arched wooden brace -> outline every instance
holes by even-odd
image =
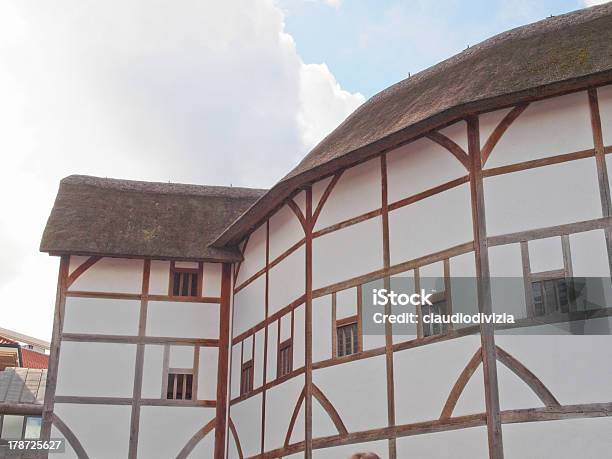
[[[205,426],[197,431],[185,445],[176,457],[176,459],[186,459],[196,447],[198,443],[204,439],[215,427],[216,422],[216,418],[211,419]],[[243,455],[237,432],[230,417],[229,423],[229,427],[237,447],[239,458],[243,459]]]
[[[65,438],[68,442],[77,455],[78,459],[90,459],[82,445],[76,436],[68,426],[54,413],[52,419],[52,423],[60,432]]]
[[[341,177],[344,171],[342,170],[334,175],[332,179],[326,188],[318,203],[317,204],[316,208],[313,213],[311,221],[311,231],[313,230],[317,220],[321,212],[333,189],[336,185]]]
[[[480,365],[482,361],[482,350],[480,347],[470,360],[459,376],[452,389],[443,408],[440,418],[441,420],[450,418],[460,396],[469,380]]]
[[[469,171],[470,169],[470,160],[468,154],[456,143],[452,140],[446,136],[436,131],[433,131],[425,135],[426,137],[435,142],[447,150],[460,161],[463,166]]]
[[[515,106],[500,122],[489,136],[481,150],[481,157],[482,165],[484,166],[490,155],[493,149],[506,131],[518,116],[530,105],[526,103]]]
[[[68,277],[67,281],[66,288],[69,288],[77,279],[79,277],[87,270],[103,257],[97,256],[91,256],[74,270]]]

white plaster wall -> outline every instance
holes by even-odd
[[[407,206],[395,210],[389,213],[390,239],[390,253],[392,265],[446,249],[473,240],[470,192],[468,183],[435,195]]]
[[[482,413],[486,413],[484,385],[484,377],[481,363],[464,388],[453,411],[453,416],[459,416]],[[498,367],[502,364],[498,363]]]
[[[384,440],[380,440],[378,441],[346,445],[328,448],[318,449],[313,450],[313,458],[320,459],[342,459],[350,457],[352,454],[360,452],[373,452],[383,459],[388,458],[388,441]]]
[[[511,336],[496,334],[496,344],[512,355],[536,375],[558,400],[562,404],[571,404],[609,402],[612,398],[612,366],[601,364],[612,360],[612,336],[608,335],[573,336],[568,335]]]
[[[331,295],[327,295],[313,300],[312,309],[312,358],[314,362],[326,360],[332,357],[332,333],[331,300]]]
[[[66,439],[64,445],[64,453],[54,453],[54,457],[60,459],[79,459],[76,453],[70,444]],[[51,434],[50,439],[58,439],[65,438],[63,434],[53,425],[51,429]]]
[[[72,431],[79,440],[90,458],[114,459],[128,456],[131,410],[131,406],[96,405],[76,404],[65,404],[55,403],[54,411]]]
[[[293,410],[300,394],[304,386],[304,377],[300,376],[289,380],[279,385],[272,388],[266,392],[266,416],[265,439],[265,451],[282,447],[286,435]]]
[[[255,334],[255,338],[254,342],[255,346],[254,353],[254,379],[253,388],[255,389],[259,387],[263,384],[264,354],[265,334],[265,330],[261,329]],[[277,346],[271,347],[273,348],[268,348],[268,352],[275,352]]]
[[[296,369],[304,366],[305,352],[305,306],[301,305],[294,310],[294,329],[293,352],[294,352],[293,359],[293,368]]]
[[[305,436],[305,405],[306,404],[302,403],[298,412],[291,437],[290,438],[290,444],[296,443],[304,440]],[[303,455],[299,456],[303,458]]]
[[[380,158],[377,157],[364,163],[345,170],[326,202],[315,225],[315,231],[381,207],[381,183]]]
[[[291,338],[291,328],[292,326],[291,313],[287,313],[281,317],[280,322],[280,341],[283,342],[290,338]]]
[[[230,407],[230,415],[236,428],[244,456],[249,457],[260,453],[261,449],[261,421],[262,395],[258,394]]]
[[[264,275],[262,275],[234,295],[233,306],[233,335],[235,336],[244,332],[263,320],[265,315],[265,288],[266,284]]]
[[[163,359],[164,347],[161,345],[145,345],[144,361],[143,366],[143,373],[141,393],[142,398],[160,398],[162,393]]]
[[[467,152],[468,150],[467,127],[467,123],[465,121],[462,120],[438,131],[459,145],[463,150]]]
[[[216,400],[217,381],[218,361],[218,349],[215,347],[201,347],[199,361],[198,383],[197,398],[200,400]]]
[[[404,424],[438,419],[450,392],[453,386],[466,365],[480,346],[480,336],[467,336],[442,342],[427,345],[394,353],[395,393],[395,403],[396,423]],[[472,412],[480,412],[481,407],[479,397],[469,396],[462,405],[464,410]]]
[[[587,92],[581,92],[531,103],[523,113],[513,122],[497,144],[490,156],[486,166],[488,168],[567,153],[593,148],[593,142]]]
[[[341,319],[356,315],[357,313],[357,290],[356,286],[351,288],[347,289],[336,292],[336,319]]]
[[[331,182],[333,178],[332,176],[323,179],[317,182],[312,185],[312,204],[313,212],[317,207],[327,187]],[[305,213],[305,200],[304,202],[304,215]]]
[[[595,158],[584,159],[491,177],[484,178],[484,191],[487,226],[489,236],[598,218],[602,216],[599,194]]]
[[[222,264],[218,263],[204,263],[203,268],[203,296],[214,297],[219,297],[221,294],[222,266]]]
[[[80,333],[122,335],[137,335],[140,309],[140,301],[133,300],[68,297],[65,304],[64,324],[63,333]]]
[[[576,277],[609,277],[610,273],[604,231],[602,230],[596,230],[594,231],[585,232],[570,235],[570,247],[572,262],[573,275]]]
[[[175,337],[194,338],[208,338],[215,339],[219,337],[219,304],[183,302],[157,301],[149,301],[148,306],[146,332],[147,336]]]
[[[193,368],[194,360],[194,345],[171,345],[169,348],[169,368]]]
[[[132,397],[133,388],[136,345],[130,344],[73,342],[64,341],[61,344],[56,395],[89,396]]]
[[[313,239],[313,288],[315,289],[383,268],[382,239],[382,218],[377,217]]]
[[[131,293],[141,293],[142,289],[143,272],[144,260],[132,259],[108,258],[102,258],[78,277],[74,283],[70,286],[69,290],[78,291],[110,292]],[[89,257],[78,257],[84,261]]]
[[[490,273],[491,277],[523,277],[522,260],[521,249],[520,244],[516,243],[512,244],[490,247],[488,249],[489,257]]]
[[[214,455],[215,439],[215,429],[213,429],[196,445],[189,457],[195,459],[213,459]],[[229,440],[229,448],[235,447],[233,443],[233,438],[230,431],[228,432]],[[236,457],[231,455],[228,457]]]
[[[268,341],[267,364],[266,372],[267,374],[267,381],[271,381],[276,379],[277,371],[277,337],[278,335],[277,322],[274,322],[268,326]]]
[[[191,407],[163,407],[146,406],[141,407],[138,443],[138,458],[168,458],[175,457],[197,431],[205,426],[215,416],[215,410],[211,408]]]
[[[597,89],[602,128],[603,140],[606,146],[612,145],[612,85],[608,85]]]
[[[270,227],[270,261],[273,260],[294,244],[304,237],[304,232],[300,223],[294,212],[288,205],[285,205],[271,217],[269,221]]]
[[[302,191],[293,197],[293,200],[298,206],[304,215],[306,214],[306,191]]]
[[[149,293],[156,295],[168,295],[169,291],[170,273],[170,261],[152,260],[150,265],[149,286]]]
[[[397,439],[397,457],[408,458],[447,459],[452,457],[464,459],[485,459],[489,457],[487,434],[486,426],[427,434],[410,436]],[[514,456],[506,456],[512,458]]]
[[[236,285],[238,286],[244,281],[260,270],[265,266],[266,244],[266,232],[267,224],[264,223],[250,235],[246,247],[244,254],[244,259],[241,264],[239,272],[236,281]]]
[[[269,314],[272,314],[286,306],[304,294],[305,290],[305,248],[302,246],[271,269],[269,273]]]
[[[497,126],[510,111],[512,111],[512,107],[485,113],[479,115],[479,124],[480,144],[482,148],[485,145],[489,137]]]
[[[491,285],[491,291],[493,310],[496,312],[505,312],[510,314],[514,314],[517,319],[526,317],[527,313],[523,278],[522,259],[520,243],[491,247],[489,249],[489,254],[490,274],[492,278]]]
[[[386,375],[386,368],[385,355],[341,364],[313,371],[313,381],[332,403],[349,431],[358,431],[387,426]],[[338,433],[334,430],[328,434]]]
[[[498,386],[499,390],[500,410],[505,410],[520,409],[542,407],[543,403],[528,385],[502,363],[498,361],[497,366]]]
[[[509,424],[502,425],[505,457],[527,459],[556,458],[601,458],[608,457],[612,447],[612,418],[608,417],[601,418],[561,420],[556,421]]]
[[[230,396],[232,399],[240,395],[240,383],[241,361],[241,343],[232,346],[231,352],[230,383]]]
[[[554,270],[564,269],[563,252],[561,242],[561,237],[550,237],[552,238],[547,238],[529,241],[528,244],[530,267],[532,273],[544,272]]]
[[[422,138],[390,152],[387,156],[387,163],[388,201],[391,203],[434,187],[467,174],[466,169],[450,152],[433,141],[426,138]]]

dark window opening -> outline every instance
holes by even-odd
[[[253,390],[253,360],[243,363],[242,368],[241,375],[240,394],[243,395],[247,394]]]
[[[293,370],[293,354],[292,339],[288,339],[279,345],[278,351],[277,370],[277,377],[279,378],[288,374]]]
[[[358,326],[357,322],[353,322],[346,324],[337,326],[337,356],[342,357],[357,353],[359,348]]]
[[[545,279],[532,282],[531,287],[532,287],[533,309],[535,316],[542,316],[557,312],[561,312],[565,313],[569,312],[569,291],[567,279],[563,278],[557,278],[555,279]]]
[[[445,316],[447,315],[446,306],[446,301],[443,299],[432,302],[432,305],[421,305],[422,317],[428,316],[437,317]],[[428,319],[427,322],[423,319],[423,335],[424,337],[442,334],[448,332],[448,324],[442,323],[432,323],[436,319],[432,320]]]
[[[186,373],[178,373],[170,372],[168,375],[167,399],[172,400],[192,400],[193,375]]]
[[[180,271],[175,271],[173,275],[173,283],[172,296],[198,296],[198,270],[182,270]]]

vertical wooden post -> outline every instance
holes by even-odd
[[[482,164],[480,146],[479,121],[477,115],[467,118],[468,150],[471,159],[470,182],[476,267],[478,304],[480,313],[492,314],[492,304],[488,253],[482,171]],[[496,355],[493,323],[482,323],[480,329],[485,392],[489,453],[490,459],[503,459],[503,448],[496,363]]]
[[[63,255],[60,260],[53,327],[48,369],[42,419],[41,436],[41,440],[49,440],[50,436],[53,417],[54,399],[56,390],[59,356],[63,326],[65,302],[70,259],[70,255]]]
[[[391,323],[385,321],[385,346],[387,399],[388,427],[395,427],[394,373],[393,346],[393,332]],[[386,153],[380,156],[381,165],[381,209],[383,238],[383,263],[385,271],[389,269],[390,265],[389,230],[388,203]],[[389,459],[396,459],[396,437],[388,439]],[[390,278],[388,275],[384,277],[384,289],[391,290]],[[391,314],[391,307],[389,303],[385,307],[385,314]]]
[[[592,132],[595,154],[602,213],[603,217],[608,217],[612,215],[612,203],[610,193],[609,181],[605,156],[602,129],[598,101],[598,96],[596,88],[590,88],[588,92]],[[609,269],[612,274],[612,234],[609,227],[604,230],[608,255]]]
[[[133,459],[137,457],[140,417],[140,403],[142,388],[144,357],[145,346],[141,339],[145,336],[148,305],[148,300],[151,260],[144,260],[143,267],[143,275],[141,293],[141,301],[139,319],[138,335],[140,339],[137,345],[134,376],[134,381],[131,413],[128,458]]]
[[[230,320],[230,302],[232,286],[231,273],[231,264],[227,263],[223,263],[222,268],[219,339],[218,358],[216,405],[216,414],[214,459],[225,459],[225,450],[227,426],[227,409],[228,361],[230,342],[230,332],[229,328]]]
[[[268,325],[266,325],[264,331],[264,352],[263,356],[262,399],[262,409],[261,430],[260,451],[262,455],[264,453],[265,443],[266,408],[266,389],[265,389],[267,378],[268,343]],[[270,245],[270,223],[268,219],[266,222],[266,241],[265,264],[265,321],[267,322],[269,311],[269,279]],[[278,339],[280,339],[280,318],[279,321],[279,332]],[[253,349],[255,342],[253,339]]]
[[[312,232],[313,228],[312,195],[312,187],[306,188],[306,213],[305,218],[306,222],[305,247],[305,397],[304,401],[305,411],[305,446],[304,459],[312,459]]]

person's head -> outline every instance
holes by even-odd
[[[380,459],[380,458],[377,454],[370,452],[363,452],[359,453],[356,453],[350,456],[348,459]]]

